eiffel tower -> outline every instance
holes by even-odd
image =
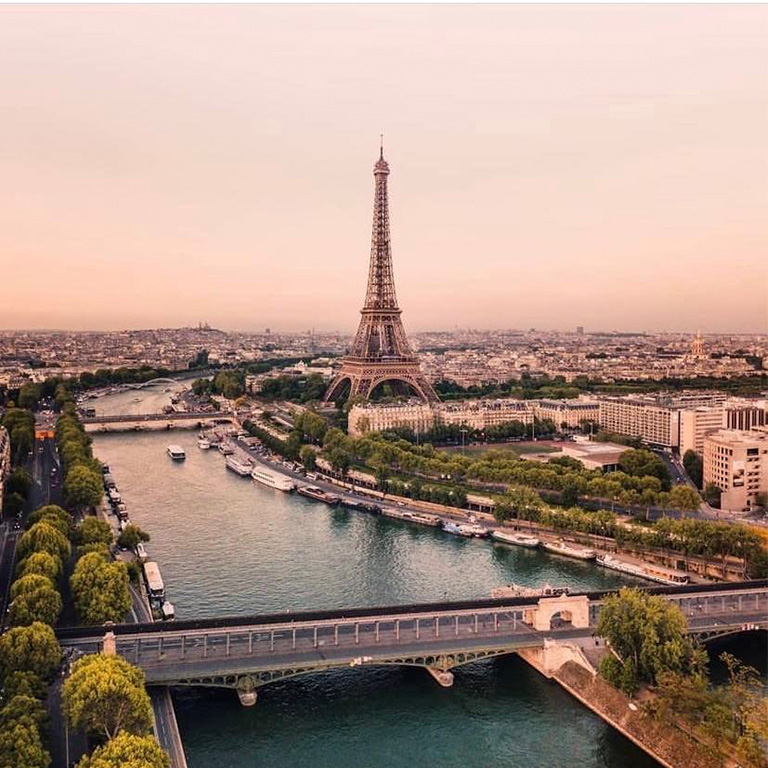
[[[326,402],[341,399],[349,388],[349,396],[369,399],[376,388],[386,382],[394,394],[403,395],[414,394],[425,402],[437,402],[438,398],[433,388],[423,375],[405,334],[396,297],[393,272],[389,223],[387,178],[390,172],[388,163],[384,159],[382,142],[379,158],[374,167],[375,189],[372,241],[367,292],[359,327],[349,354],[344,357],[341,370],[332,381],[325,395]]]

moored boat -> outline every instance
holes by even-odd
[[[340,497],[334,494],[328,493],[315,486],[301,486],[296,490],[299,494],[315,500],[324,502],[333,506],[337,505],[340,501]]]
[[[218,444],[218,449],[221,454],[228,456],[234,454],[234,448],[228,443],[223,441]]]
[[[521,533],[512,533],[507,531],[495,530],[490,534],[494,540],[505,544],[510,544],[520,546],[527,548],[538,548],[542,541],[537,537]]]
[[[549,552],[569,557],[586,561],[593,560],[597,557],[595,550],[582,547],[562,540],[554,542],[546,541],[542,542],[543,548]]]
[[[569,593],[568,587],[553,587],[549,583],[545,583],[542,587],[527,587],[513,583],[502,587],[496,588],[491,591],[491,598],[498,598],[533,597],[551,597],[565,595]]]
[[[242,477],[247,477],[251,475],[252,469],[251,463],[231,455],[226,457],[225,464],[227,468]]]
[[[607,568],[665,585],[678,585],[689,583],[689,575],[682,571],[668,568],[651,563],[644,562],[640,563],[629,561],[611,554],[597,555],[597,563]]]
[[[391,518],[428,526],[431,527],[438,527],[441,523],[439,516],[423,513],[413,512],[409,510],[405,510],[388,507],[382,510],[382,515]]]
[[[199,448],[203,450],[207,450],[211,448],[211,444],[208,438],[202,435],[198,439],[197,444]]]
[[[445,521],[441,527],[445,532],[469,538],[485,538],[489,534],[488,530],[481,526],[476,524],[455,523],[450,521]]]
[[[294,481],[291,478],[258,465],[251,470],[251,476],[254,481],[269,487],[286,492],[290,492],[294,490],[296,486]]]

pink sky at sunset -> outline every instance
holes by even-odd
[[[768,331],[768,9],[764,6],[60,6],[0,7],[0,328],[112,329],[188,325],[204,320],[224,329],[355,330],[365,291],[373,198],[372,168],[383,130],[388,161],[395,279],[407,330],[472,327],[733,331]]]

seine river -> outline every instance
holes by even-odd
[[[362,606],[487,596],[492,588],[513,582],[532,586],[547,583],[584,589],[612,587],[630,581],[598,567],[541,553],[452,537],[443,533],[320,504],[259,486],[226,470],[219,452],[198,450],[194,431],[95,436],[95,455],[109,463],[133,520],[151,533],[150,556],[158,562],[178,618],[327,607]],[[447,768],[554,768],[649,768],[657,764],[515,656],[460,667],[452,689],[441,689],[422,669],[374,668],[324,673],[266,686],[254,708],[242,708],[234,691],[180,690],[174,696],[190,768],[241,768],[253,766],[276,768],[413,768],[414,764]],[[149,412],[162,406],[170,396],[161,388],[143,393],[129,392],[94,400],[97,412]],[[169,441],[182,445],[188,454],[185,463],[173,463],[164,452]]]

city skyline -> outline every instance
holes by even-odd
[[[0,71],[25,74],[0,80],[0,96],[14,107],[0,149],[7,203],[0,214],[0,241],[6,289],[0,312],[0,328],[98,330],[185,326],[202,319],[221,329],[353,332],[363,299],[370,237],[370,171],[383,129],[392,170],[391,205],[395,278],[409,333],[452,328],[516,328],[731,333],[766,332],[768,151],[763,138],[768,125],[768,91],[761,67],[768,13],[761,7],[674,7],[462,8],[204,8],[2,8]],[[49,41],[44,51],[34,44],[42,33]]]

